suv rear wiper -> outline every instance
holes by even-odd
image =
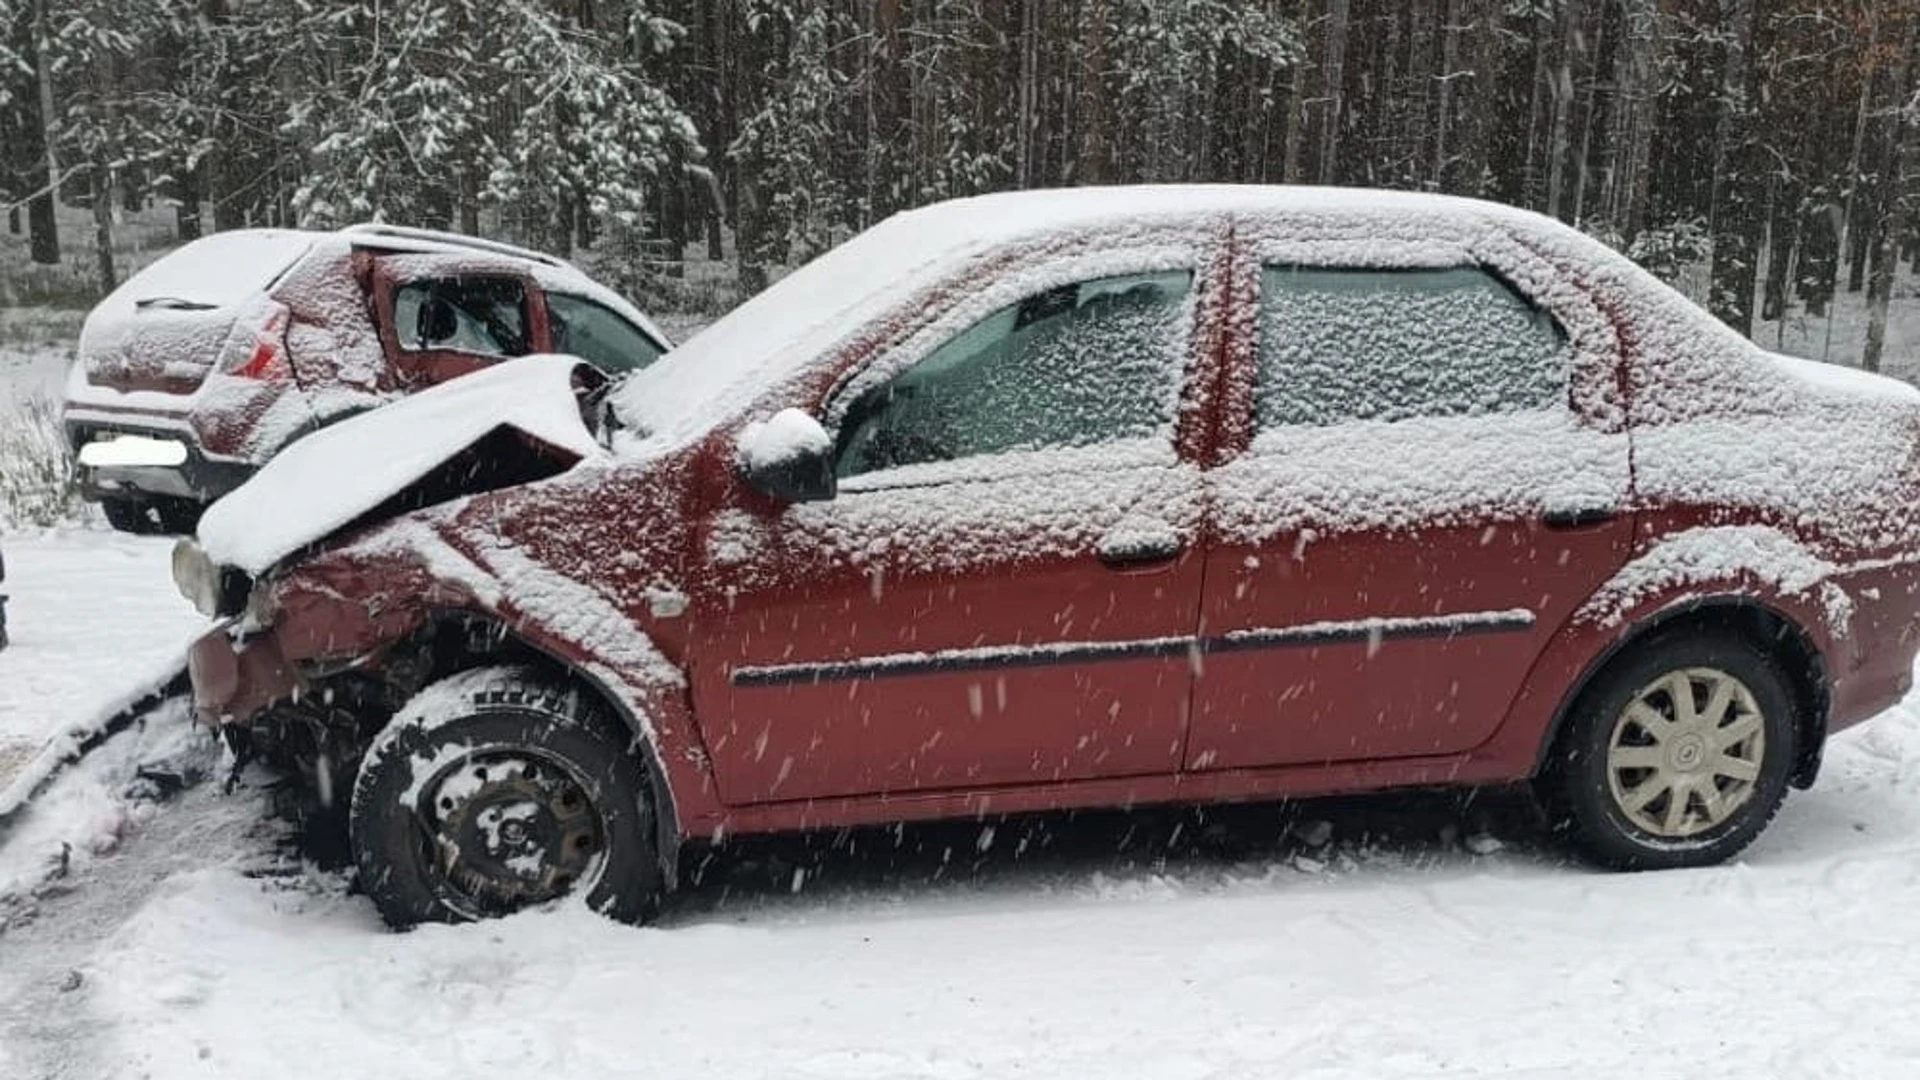
[[[173,310],[193,311],[212,310],[216,308],[216,304],[195,301],[174,297],[153,297],[137,300],[134,306],[138,309],[157,307]]]

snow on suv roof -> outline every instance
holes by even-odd
[[[980,254],[1021,241],[1088,231],[1171,225],[1211,215],[1302,214],[1329,217],[1445,217],[1501,224],[1535,233],[1574,234],[1571,228],[1541,215],[1481,200],[1422,193],[1298,186],[1220,185],[1148,185],[1030,190],[952,200],[896,214],[799,268],[686,342],[653,367],[629,379],[618,396],[621,413],[642,430],[671,438],[694,433],[737,405],[748,386],[761,387],[815,358],[858,327],[849,324],[853,312],[903,302],[932,278],[954,272]]]
[[[543,252],[502,242],[437,230],[391,225],[383,223],[362,223],[341,228],[338,233],[359,246],[376,247],[386,250],[445,253],[450,252],[481,252],[556,267],[576,269],[570,262]]]

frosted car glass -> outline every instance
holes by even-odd
[[[1192,274],[1182,272],[1125,276],[1072,285],[1035,295],[985,318],[940,346],[913,368],[864,397],[849,410],[840,438],[839,475],[847,477],[894,467],[1018,450],[1085,446],[1171,431],[1188,336],[1187,300]]]
[[[1548,315],[1530,305],[1499,279],[1474,267],[1403,270],[1361,270],[1270,266],[1263,275],[1259,358],[1255,398],[1258,426],[1324,425],[1356,420],[1399,420],[1413,417],[1476,415],[1548,408],[1565,400],[1571,352],[1564,334]]]

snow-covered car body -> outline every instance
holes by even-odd
[[[446,233],[369,225],[327,233],[252,228],[214,234],[186,245],[133,276],[88,315],[68,383],[64,419],[89,495],[105,502],[116,526],[189,529],[200,507],[231,490],[292,440],[349,415],[513,356],[556,350],[576,353],[612,372],[651,364],[669,345],[664,335],[633,305],[562,260],[535,252]]]
[[[523,486],[406,500],[406,476],[300,521],[300,479],[268,469],[208,519],[192,588],[227,619],[191,651],[197,710],[207,724],[331,732],[326,759],[352,762],[398,703],[449,672],[503,658],[551,673],[625,718],[652,783],[665,871],[681,838],[1061,808],[1269,798],[1414,785],[1500,783],[1537,776],[1602,675],[1646,644],[1712,631],[1776,667],[1790,719],[1771,744],[1779,782],[1811,783],[1824,736],[1885,708],[1907,690],[1916,648],[1920,395],[1902,384],[1766,354],[1618,255],[1551,219],[1470,199],[1302,188],[1172,187],[1029,192],[947,203],[892,218],[785,279],[612,392],[594,447],[575,383],[549,360],[500,376],[505,397],[546,401],[515,433],[548,466]],[[1028,367],[952,387],[974,358],[1014,356],[1041,332],[1056,334]],[[469,449],[469,432],[422,459]]]

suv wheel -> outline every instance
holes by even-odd
[[[119,497],[101,499],[102,510],[111,527],[118,531],[139,535],[193,534],[204,509],[200,504],[184,499],[168,497],[145,499]]]
[[[1661,637],[1612,663],[1581,698],[1540,781],[1542,798],[1557,828],[1566,832],[1578,854],[1602,866],[1631,870],[1701,866],[1721,862],[1745,848],[1768,824],[1785,798],[1799,730],[1793,697],[1774,663],[1750,644],[1723,636]]]
[[[101,506],[108,523],[117,531],[140,535],[157,535],[165,529],[147,502],[126,498],[106,498],[101,501]]]
[[[494,667],[457,674],[428,686],[402,708],[371,745],[354,786],[348,825],[361,885],[389,923],[399,928],[426,921],[464,921],[501,915],[580,893],[594,910],[624,921],[641,922],[655,909],[663,887],[646,773],[630,751],[623,727],[589,696],[524,668]]]

